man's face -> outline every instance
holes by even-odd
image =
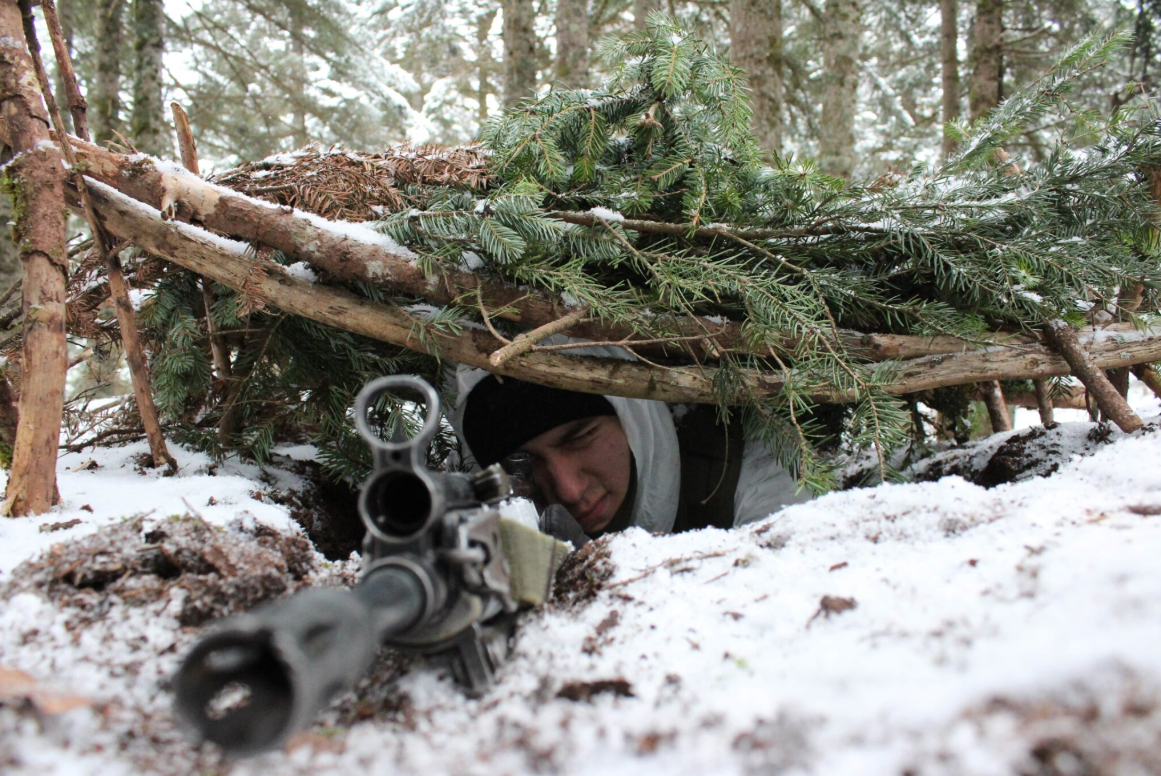
[[[586,534],[593,535],[604,529],[613,519],[625,498],[630,481],[631,454],[625,433],[617,416],[607,415],[581,419],[557,426],[524,444],[520,449],[533,455],[533,480],[548,504],[559,503],[578,521]]]

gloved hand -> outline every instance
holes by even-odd
[[[539,517],[539,527],[541,531],[559,540],[572,544],[575,549],[579,550],[590,541],[578,522],[572,516],[565,507],[559,504],[552,504],[547,507]]]

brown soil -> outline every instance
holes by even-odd
[[[38,590],[57,604],[96,613],[103,610],[106,599],[113,596],[131,604],[152,603],[168,596],[175,587],[185,590],[177,620],[184,626],[198,626],[212,619],[248,609],[261,602],[301,587],[317,569],[317,557],[308,541],[300,536],[288,536],[261,524],[248,528],[219,529],[187,514],[151,524],[141,517],[131,518],[79,540],[56,545],[40,557],[16,568],[3,596],[18,590]]]

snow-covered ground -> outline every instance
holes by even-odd
[[[385,661],[376,672],[386,682],[346,698],[288,752],[228,764],[209,747],[188,746],[172,724],[167,680],[200,629],[178,625],[188,615],[190,590],[175,581],[160,599],[132,595],[134,588],[91,584],[77,596],[29,585],[30,567],[18,567],[58,543],[117,530],[132,538],[173,525],[174,515],[195,514],[213,541],[251,541],[259,524],[294,533],[294,520],[268,495],[300,485],[288,472],[222,464],[177,449],[181,472],[173,478],[134,466],[142,445],[65,456],[60,460],[61,507],[42,517],[0,521],[0,584],[9,596],[0,607],[0,772],[15,774],[488,774],[560,773],[581,774],[1161,774],[1161,422],[1157,400],[1139,396],[1138,408],[1152,425],[1129,439],[1116,432],[1089,456],[1072,459],[1049,477],[984,489],[959,478],[831,494],[742,529],[653,538],[637,529],[590,546],[581,569],[588,582],[520,623],[514,654],[487,696],[471,701],[447,677],[421,663]],[[316,560],[312,574],[332,584],[354,566]],[[59,574],[67,547],[50,559]]]

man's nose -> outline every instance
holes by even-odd
[[[553,489],[560,502],[566,505],[576,505],[582,500],[587,486],[587,477],[577,463],[567,456],[556,456],[550,458],[546,461],[549,475],[552,481]]]

